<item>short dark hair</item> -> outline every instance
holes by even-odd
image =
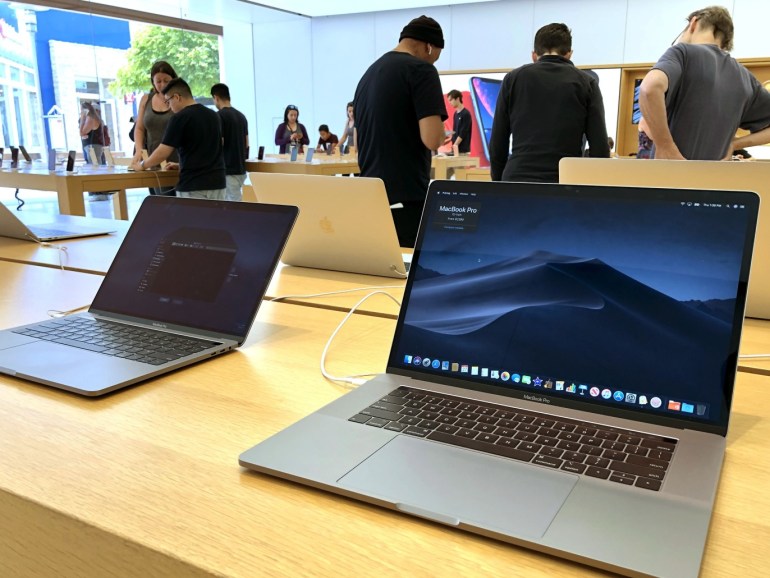
[[[461,102],[463,101],[463,97],[461,92],[459,90],[453,89],[452,91],[451,89],[447,95],[448,99],[457,99]]]
[[[714,37],[720,41],[720,48],[726,51],[731,51],[733,47],[734,31],[733,21],[727,9],[720,6],[710,6],[706,8],[692,12],[687,18],[688,24],[693,18],[697,18],[701,25],[712,28]]]
[[[555,51],[563,57],[572,50],[572,40],[571,31],[564,23],[551,23],[540,28],[535,35],[534,44],[534,52],[539,56],[551,51]]]
[[[178,94],[182,97],[187,98],[193,98],[192,92],[187,82],[180,77],[178,77],[171,80],[161,92],[165,95],[169,95]]]
[[[217,97],[225,101],[231,101],[229,89],[227,85],[223,83],[217,83],[212,86],[210,92],[212,97],[216,96]]]
[[[330,132],[327,124],[321,124],[318,129],[320,133],[321,132]]]

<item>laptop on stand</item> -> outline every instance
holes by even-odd
[[[249,176],[257,202],[292,204],[300,207],[300,216],[282,257],[284,263],[290,265],[405,279],[411,255],[402,254],[383,182],[379,179],[361,177],[353,178],[331,178],[327,176],[252,172]]]
[[[297,215],[296,207],[191,199],[150,195],[144,200],[87,313],[0,331],[0,373],[89,396],[101,395],[234,349],[244,343]]]
[[[725,450],[758,205],[755,193],[435,180],[429,189],[409,277],[385,373],[241,454],[242,466],[455,527],[624,574],[698,576]]]

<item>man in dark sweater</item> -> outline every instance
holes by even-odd
[[[180,173],[176,188],[177,196],[221,200],[225,200],[225,168],[223,152],[221,123],[218,114],[195,101],[189,86],[183,79],[177,78],[170,81],[162,91],[169,106],[174,113],[170,120],[160,144],[147,159],[132,165],[135,170],[144,170],[158,165],[169,157],[174,150],[178,150],[180,163],[166,163],[166,169],[179,169]]]
[[[562,157],[582,157],[584,134],[592,157],[609,157],[603,100],[597,81],[587,73],[576,68],[570,60],[572,53],[571,31],[565,24],[553,23],[543,27],[536,33],[532,55],[533,63],[523,66],[508,73],[503,80],[497,102],[489,148],[492,180],[558,182],[558,163]],[[509,157],[509,143],[512,139],[512,144]]]

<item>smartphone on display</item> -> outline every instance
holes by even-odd
[[[76,155],[76,151],[72,150],[68,152],[68,156],[66,166],[66,171],[69,172],[73,172],[74,170],[75,161]]]
[[[258,151],[257,160],[262,160],[264,159],[264,155],[265,147],[263,146],[259,146]]]
[[[290,159],[290,161],[297,161],[299,148],[300,147],[296,146],[291,148]]]
[[[15,147],[11,147],[11,168],[13,169],[18,168],[19,153],[19,149]]]
[[[498,95],[502,84],[502,80],[498,79],[479,77],[471,77],[469,82],[470,86],[470,92],[474,111],[481,134],[483,147],[487,160],[489,160],[489,145],[492,131],[492,127]]]
[[[315,150],[315,149],[309,147],[306,154],[306,159],[304,160],[308,163],[312,161]]]
[[[23,145],[19,145],[19,149],[22,154],[22,155],[26,162],[31,163],[32,159],[25,147]]]
[[[48,170],[51,171],[55,171],[56,169],[56,150],[54,149],[49,149],[48,152]]]

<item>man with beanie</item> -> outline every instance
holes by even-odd
[[[434,64],[438,59],[444,44],[442,29],[435,20],[425,15],[411,21],[401,32],[398,45],[371,65],[359,82],[354,101],[358,142],[358,160],[362,176],[381,178],[384,182],[392,208],[393,217],[401,246],[414,247],[430,176],[431,152],[443,144],[445,139],[443,122],[447,117],[439,76]]]

